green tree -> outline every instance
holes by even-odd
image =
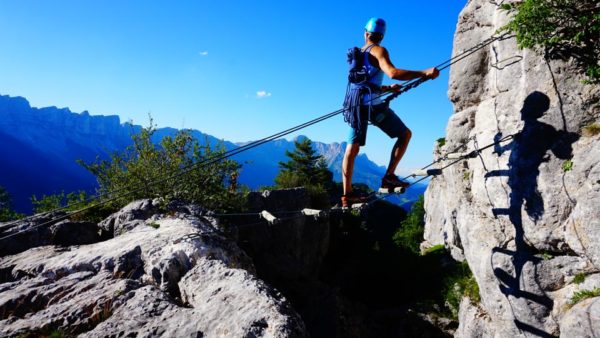
[[[413,205],[410,212],[405,220],[401,222],[401,226],[393,236],[394,243],[400,247],[408,250],[416,254],[420,254],[420,244],[423,240],[425,223],[424,220],[425,215],[424,204],[424,195],[421,195],[417,201]]]
[[[327,165],[323,156],[317,154],[310,139],[306,138],[300,141],[295,141],[295,148],[293,152],[286,151],[286,154],[289,158],[288,162],[279,162],[280,171],[278,175],[275,179],[276,186],[280,188],[288,188],[300,186],[319,186],[328,189],[332,186],[332,178],[333,174],[328,170]]]
[[[4,222],[14,220],[22,217],[22,215],[17,213],[12,210],[12,203],[10,195],[7,190],[0,185],[0,222]]]
[[[223,155],[226,149],[220,144],[213,149],[207,142],[201,144],[187,130],[179,131],[174,137],[166,136],[158,144],[152,143],[152,136],[156,131],[151,118],[150,125],[139,132],[132,134],[133,144],[120,153],[114,153],[109,160],[98,160],[93,164],[79,163],[96,176],[100,186],[99,190],[100,194],[112,200],[115,207],[120,207],[132,200],[143,198],[162,198],[166,202],[176,199],[198,204],[213,210],[227,210],[240,207],[242,199],[237,190],[237,179],[240,167],[237,162],[227,159],[218,161],[214,159]]]
[[[327,208],[330,204],[330,196],[335,188],[335,184],[333,181],[333,173],[328,169],[324,158],[315,151],[311,140],[307,138],[295,141],[295,147],[294,151],[286,151],[286,155],[289,159],[288,162],[279,162],[280,171],[275,179],[275,188],[282,188],[305,187],[308,191],[311,201],[311,207],[318,208]]]
[[[78,192],[73,192],[66,194],[62,192],[58,194],[48,195],[44,195],[40,198],[34,195],[31,198],[34,213],[42,213],[47,212],[61,208],[65,208],[66,211],[74,211],[87,205],[88,194],[82,190]]]
[[[573,58],[586,73],[590,82],[600,83],[600,66],[598,62],[600,53],[600,7],[597,0],[525,0],[521,2],[502,5],[502,9],[506,10],[514,14],[511,20],[503,29],[516,33],[517,44],[522,48],[541,49],[547,56],[555,58]]]

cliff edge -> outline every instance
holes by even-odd
[[[600,285],[600,222],[598,211],[600,200],[600,137],[597,132],[600,115],[600,87],[585,83],[570,61],[549,60],[535,51],[518,49],[514,38],[506,38],[495,42],[466,59],[452,66],[449,87],[449,98],[453,102],[455,112],[448,122],[446,144],[434,150],[436,160],[452,152],[469,152],[497,142],[477,156],[457,163],[432,180],[426,193],[426,226],[424,247],[443,243],[457,260],[467,260],[479,286],[482,301],[477,305],[463,299],[460,314],[460,326],[456,335],[462,337],[584,337],[600,331],[600,297],[592,297],[574,305],[573,297],[584,290],[597,290]],[[492,35],[509,21],[505,13],[492,1],[470,0],[460,15],[454,42],[455,55]]]

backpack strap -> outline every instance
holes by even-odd
[[[372,45],[367,46],[363,52],[364,54],[363,61],[364,59],[364,65],[368,67],[372,67],[371,63],[369,61],[370,50],[376,45],[374,44],[370,44]],[[371,75],[370,73],[369,76]]]
[[[374,48],[375,44],[371,44],[369,45],[363,50],[361,50],[365,53],[368,53],[372,48],[373,46]]]

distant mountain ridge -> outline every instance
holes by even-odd
[[[66,108],[49,107],[41,108],[32,107],[25,98],[0,95],[0,157],[3,161],[0,165],[0,185],[6,188],[12,196],[15,208],[21,212],[30,212],[30,196],[73,191],[83,189],[93,192],[97,185],[96,178],[75,161],[80,159],[86,162],[91,162],[98,158],[108,158],[111,153],[122,150],[131,144],[131,134],[139,131],[143,127],[121,122],[119,116],[92,116],[87,111],[77,114]],[[243,165],[239,181],[252,188],[271,185],[279,170],[278,163],[286,160],[285,151],[294,149],[294,142],[283,139],[279,139],[241,153],[232,158]],[[356,160],[354,181],[368,184],[371,188],[377,188],[385,169],[370,161],[366,155],[360,154]],[[341,164],[346,143],[326,144],[312,140],[318,153],[323,155],[336,181],[341,181]],[[193,129],[191,134],[202,143],[207,142],[212,145],[220,143],[228,150],[234,149],[244,144],[225,141]],[[178,129],[170,128],[158,128],[154,136],[155,141],[176,133]],[[415,195],[423,194],[424,185],[415,190]]]

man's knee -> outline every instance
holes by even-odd
[[[412,137],[412,133],[410,129],[406,129],[403,135],[404,140],[408,142],[411,138]]]

